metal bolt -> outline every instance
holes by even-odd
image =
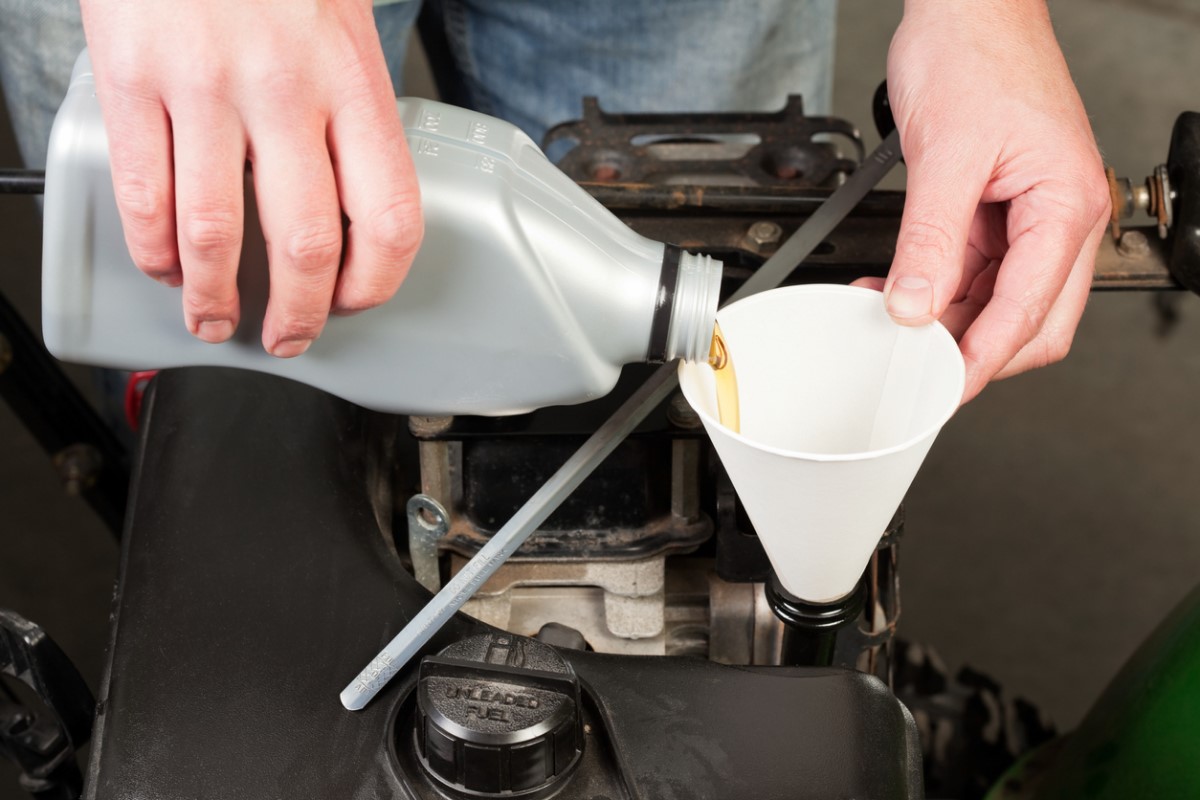
[[[100,452],[90,444],[77,443],[69,446],[60,451],[54,456],[53,461],[66,492],[71,495],[77,495],[95,485],[103,463]]]
[[[1130,230],[1122,233],[1117,249],[1122,256],[1129,258],[1142,258],[1150,254],[1150,247],[1148,239],[1142,232],[1134,230]]]
[[[686,429],[695,429],[701,426],[700,417],[687,401],[681,392],[676,392],[672,396],[668,405],[667,412],[668,421],[675,426]]]
[[[409,417],[409,430],[416,438],[427,438],[436,436],[448,431],[454,420],[454,416],[430,416],[414,415]]]
[[[779,241],[782,235],[782,229],[778,224],[768,221],[760,221],[751,225],[747,234],[750,241],[759,246],[767,245]]]
[[[621,171],[616,165],[608,163],[595,164],[591,169],[591,180],[598,182],[613,182],[617,180],[621,177]]]
[[[13,358],[13,353],[11,345],[6,337],[0,334],[0,374],[2,374],[12,362]]]

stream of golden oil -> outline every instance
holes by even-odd
[[[710,347],[708,362],[714,371],[716,385],[719,420],[722,425],[735,432],[740,432],[740,418],[738,389],[734,363],[718,323],[715,327]]]

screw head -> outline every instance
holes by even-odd
[[[781,238],[782,230],[778,224],[768,221],[759,221],[750,226],[747,236],[753,243],[760,246],[775,243]]]

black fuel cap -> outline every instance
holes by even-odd
[[[437,779],[453,788],[481,794],[519,793],[543,788],[565,775],[579,758],[582,747],[578,681],[570,664],[552,647],[528,638],[498,632],[465,638],[421,662],[417,695],[418,750],[423,765]]]

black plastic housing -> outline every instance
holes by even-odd
[[[389,550],[393,456],[403,420],[370,413],[311,389],[277,378],[213,368],[163,372],[147,400],[113,618],[113,634],[85,793],[95,800],[273,798],[430,798],[446,796],[415,763],[414,708],[416,665],[412,664],[363,712],[348,712],[338,703],[338,692],[430,597]],[[881,682],[861,673],[837,669],[729,667],[698,659],[628,657],[561,650],[580,680],[583,750],[578,764],[554,791],[554,797],[625,798],[914,798],[921,794],[920,753],[912,718]],[[432,639],[426,655],[488,628],[460,615]]]

